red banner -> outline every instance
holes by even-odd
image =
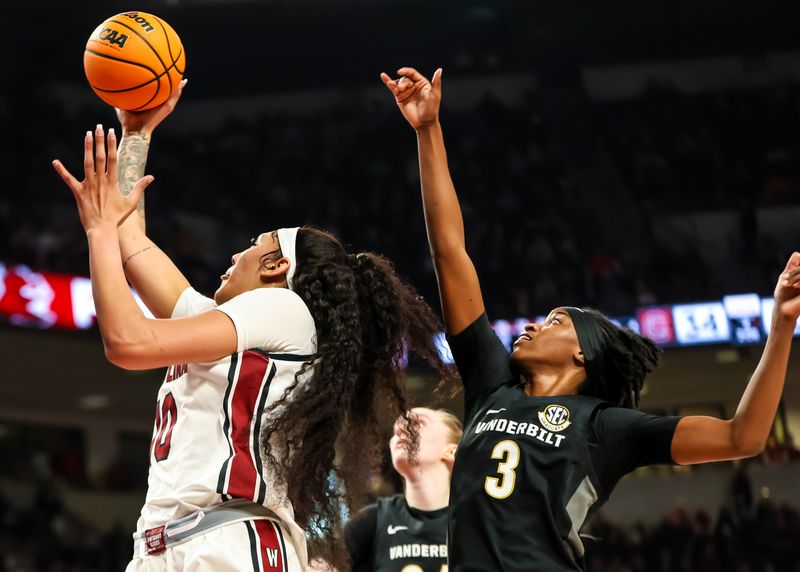
[[[86,329],[92,327],[95,322],[95,308],[92,296],[91,283],[88,278],[52,273],[36,272],[23,265],[9,267],[0,262],[0,314],[13,324],[22,326],[43,328]]]

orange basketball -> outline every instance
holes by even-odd
[[[185,53],[179,37],[169,25],[155,15],[134,11],[118,14],[107,19],[96,28],[87,42],[84,54],[84,69],[90,86],[101,99],[112,106],[131,111],[141,111],[155,107],[166,101],[182,79],[185,68]]]

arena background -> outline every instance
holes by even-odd
[[[620,318],[646,320],[640,309],[723,300],[726,295],[751,293],[767,299],[788,253],[800,247],[800,143],[800,44],[797,6],[788,2],[683,1],[587,3],[528,0],[478,1],[175,0],[164,2],[6,3],[0,45],[4,58],[0,97],[0,174],[0,262],[5,280],[13,268],[86,276],[86,248],[70,195],[48,165],[54,157],[77,169],[83,133],[99,122],[115,126],[114,112],[90,91],[82,73],[82,50],[94,26],[116,12],[133,9],[156,13],[177,29],[187,50],[189,84],[179,107],[154,136],[148,171],[157,176],[147,198],[148,229],[201,290],[211,292],[229,257],[260,231],[307,222],[334,230],[355,248],[383,252],[437,306],[420,207],[414,138],[377,76],[411,64],[426,73],[444,67],[443,121],[455,180],[464,206],[471,251],[480,269],[491,319],[536,318],[557,304],[589,304]],[[0,326],[0,570],[121,570],[130,555],[130,536],[143,499],[154,402],[163,371],[130,374],[106,363],[97,331],[46,328],[38,315],[11,312]],[[800,432],[800,364],[794,355],[774,433],[763,454],[749,462],[643,470],[623,480],[609,505],[586,527],[596,538],[589,570],[799,570],[800,457],[792,437]],[[758,339],[736,344],[735,332],[747,325],[763,339],[756,317],[732,322],[727,341],[703,331],[681,348],[675,323],[667,328],[662,366],[650,378],[642,408],[659,413],[731,415],[764,344]],[[428,372],[411,368],[408,387],[420,405],[433,402]],[[374,478],[376,495],[391,492],[398,484],[388,467]],[[0,295],[0,309],[13,286],[7,279]],[[445,403],[460,415],[461,401]]]

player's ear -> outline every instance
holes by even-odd
[[[444,450],[443,456],[443,460],[448,463],[452,466],[455,460],[455,453],[457,448],[457,444],[451,443],[446,446]]]
[[[578,349],[573,355],[574,363],[579,366],[581,367],[585,367],[585,358],[583,352]]]
[[[286,275],[288,272],[291,263],[288,258],[284,257],[276,260],[266,260],[262,262],[259,273],[262,282],[274,282],[280,280],[285,280]]]

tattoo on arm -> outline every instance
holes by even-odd
[[[135,133],[126,135],[121,140],[118,152],[118,174],[121,193],[125,196],[129,195],[138,180],[143,177],[150,143],[150,135]],[[140,217],[145,218],[144,201],[144,195],[142,195],[137,206],[137,212]]]

